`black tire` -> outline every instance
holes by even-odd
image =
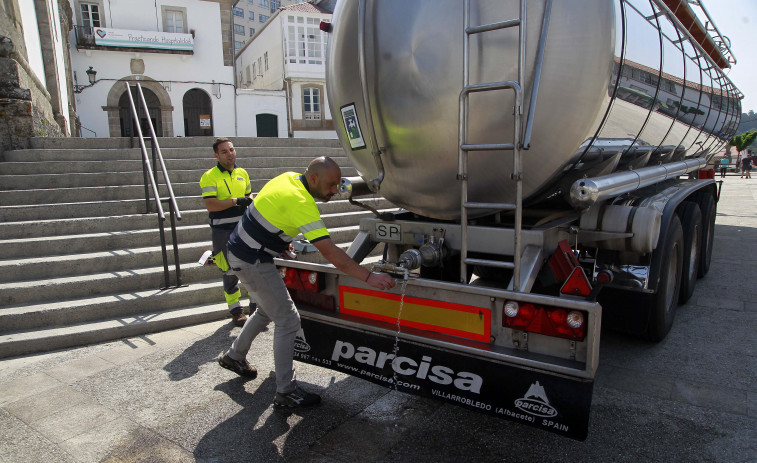
[[[700,256],[698,276],[700,278],[704,277],[708,272],[710,267],[714,241],[714,232],[716,216],[716,203],[712,195],[706,194],[700,197],[698,201],[702,216],[702,243],[700,247]]]
[[[682,224],[683,236],[683,260],[680,290],[678,304],[685,304],[691,297],[694,291],[699,271],[700,251],[702,243],[702,216],[701,211],[697,203],[686,201],[681,204],[676,212]]]
[[[679,217],[674,215],[669,224],[664,239],[661,243],[663,247],[654,251],[663,253],[661,257],[662,266],[656,292],[645,297],[649,307],[650,315],[647,336],[650,340],[657,342],[665,338],[672,326],[678,302],[683,262],[684,247],[682,226]]]

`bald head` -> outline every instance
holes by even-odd
[[[336,170],[341,177],[341,172],[340,168],[336,162],[329,157],[325,156],[321,156],[312,160],[309,164],[305,173],[306,176],[313,174],[323,175],[324,174],[331,170]]]
[[[325,156],[313,159],[309,164],[305,173],[309,189],[314,198],[327,202],[331,199],[332,196],[338,192],[338,187],[341,180],[341,170],[337,163],[332,159]]]

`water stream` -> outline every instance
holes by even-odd
[[[399,308],[397,318],[395,340],[392,355],[393,355],[392,360],[393,380],[392,382],[394,391],[397,389],[398,378],[394,363],[397,358],[399,350],[399,338],[401,331],[401,318],[408,278],[409,271],[405,270],[401,288],[401,295]]]

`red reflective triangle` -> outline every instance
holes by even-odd
[[[560,293],[568,295],[581,296],[588,296],[592,291],[591,285],[581,266],[574,268],[570,275],[561,288]]]

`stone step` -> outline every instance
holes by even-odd
[[[228,316],[226,305],[221,303],[176,308],[172,310],[155,311],[111,318],[104,318],[99,321],[52,328],[18,331],[0,335],[0,358],[9,357],[40,352],[44,352],[76,346],[99,343],[117,339],[138,336],[222,319]]]
[[[42,189],[92,187],[103,186],[144,185],[144,173],[140,170],[128,172],[73,173],[61,174],[57,173],[21,175],[0,175],[0,191],[15,190]],[[307,163],[296,164],[296,159],[286,158],[293,161],[289,164],[282,162],[275,166],[246,168],[251,179],[268,179],[285,172],[304,172]],[[172,170],[168,173],[172,183],[194,183],[198,184],[201,177],[212,165],[206,165],[199,169]],[[357,175],[355,168],[350,166],[342,166],[343,176],[352,176]],[[156,178],[159,184],[164,184],[162,172],[158,172]]]
[[[115,317],[132,316],[146,312],[156,312],[202,304],[215,304],[224,301],[221,279],[196,283],[191,285],[162,290],[157,289],[66,300],[58,300],[40,303],[0,307],[0,324],[3,333],[76,324]],[[242,303],[247,306],[246,291],[242,288],[244,293]]]
[[[0,155],[0,161],[13,162],[85,161],[90,162],[122,159],[131,160],[142,160],[142,152],[140,148],[124,149],[77,149],[49,148],[47,149],[28,149],[7,151]],[[345,156],[345,152],[339,147],[320,147],[284,146],[280,147],[272,146],[261,146],[257,147],[235,147],[239,161],[256,158],[299,157],[306,165],[312,158],[320,156],[341,157]],[[161,153],[164,159],[205,159],[210,162],[214,161],[212,146],[202,147],[170,148],[161,147]],[[152,160],[152,152],[148,149],[148,158]]]
[[[26,205],[44,203],[67,203],[85,201],[135,199],[144,198],[144,184],[127,184],[121,181],[118,185],[102,186],[87,186],[65,187],[0,191],[0,204]],[[257,176],[250,179],[252,191],[256,193],[272,178],[288,171],[287,167],[274,169],[259,169],[255,172]],[[201,189],[199,185],[200,174],[192,182],[178,182],[173,178],[171,183],[175,196],[201,196]],[[342,170],[343,176],[354,176],[358,173],[354,168],[346,167]],[[168,189],[166,185],[159,184],[159,195],[168,197]]]
[[[18,282],[0,283],[0,307],[11,305],[28,304],[86,297],[109,294],[116,292],[121,293],[151,289],[157,289],[165,286],[163,265],[159,267],[135,268],[123,271],[113,272],[94,273],[83,275]],[[192,284],[217,277],[217,270],[209,266],[203,266],[195,265],[181,269],[182,284]],[[175,285],[176,281],[174,269],[170,260],[169,285]]]
[[[31,303],[27,301],[22,305],[8,305],[0,308],[0,358],[15,356],[96,343],[160,331],[228,317],[228,309],[222,298],[222,288],[218,279],[193,282],[185,286],[163,290],[141,290],[95,296],[88,295],[82,299],[65,300],[57,299],[52,302]],[[379,259],[380,255],[375,255],[364,262],[366,267]],[[243,305],[247,305],[247,297],[242,286]]]
[[[64,236],[80,234],[85,231],[89,233],[109,233],[116,234],[131,230],[140,230],[155,229],[157,234],[157,217],[155,213],[145,214],[76,218],[71,218],[9,222],[0,222],[0,236],[8,240],[22,238],[32,239],[60,235]],[[182,220],[178,222],[178,227],[197,225],[208,225],[208,214],[205,209],[181,210]],[[166,224],[170,227],[170,223]]]
[[[48,272],[56,261],[63,272],[72,272],[66,265],[75,265],[75,262],[67,262],[66,256],[72,256],[85,266],[91,265],[90,260],[99,257],[108,257],[124,261],[124,266],[134,258],[144,259],[144,263],[134,262],[139,266],[148,266],[150,262],[160,263],[160,233],[158,229],[130,230],[114,233],[92,233],[72,235],[59,235],[46,237],[0,240],[0,282],[21,279],[20,275],[27,270],[32,276],[40,272]],[[181,261],[196,261],[204,250],[212,248],[211,233],[208,225],[177,226],[177,239],[180,246]],[[330,232],[331,238],[336,242],[351,241],[357,233],[359,217],[366,217],[370,214],[357,212],[347,216],[342,214],[322,216]],[[182,247],[194,244],[203,248],[196,256],[192,254],[187,258]],[[169,252],[172,256],[172,235],[170,229],[166,229],[164,233]],[[143,254],[152,248],[156,254],[153,261]],[[94,255],[98,253],[107,253],[103,256]],[[2,269],[8,269],[5,274]]]
[[[112,159],[114,160],[84,161],[61,161],[33,162],[25,161],[0,163],[0,175],[28,175],[32,176],[50,174],[104,173],[141,172],[143,168],[143,163],[141,159]],[[301,166],[303,171],[308,162],[307,158],[286,156],[288,157],[268,157],[239,159],[237,165],[249,171],[259,168]],[[212,159],[204,158],[192,158],[188,159],[165,159],[166,169],[170,172],[177,170],[197,170],[200,174],[214,166]],[[351,161],[345,156],[335,157],[334,161],[341,167],[352,167]]]
[[[146,210],[146,204],[144,199],[137,199],[114,201],[98,201],[63,203],[53,205],[45,204],[39,204],[15,206],[0,206],[0,222],[11,222],[38,221],[54,219],[98,217],[143,214]],[[177,198],[177,203],[180,211],[189,210],[195,210],[205,207],[200,196],[186,196]],[[335,200],[318,206],[322,213],[332,213],[338,210],[357,209],[345,200]],[[360,201],[376,207],[377,201],[380,208],[388,208],[392,206],[388,201],[369,198]],[[167,204],[164,200],[163,207],[168,222],[168,209]],[[150,200],[151,212],[155,212],[154,200]]]
[[[106,149],[127,148],[131,147],[129,137],[117,138],[85,138],[69,137],[65,138],[43,137],[34,137],[29,140],[32,149],[52,149],[56,148],[73,149]],[[280,146],[325,147],[341,147],[339,141],[335,139],[278,138],[256,137],[229,137],[236,147]],[[168,138],[162,137],[157,139],[161,148],[176,147],[211,147],[216,137],[182,137]],[[139,146],[139,141],[135,138],[133,142],[135,147]],[[148,138],[146,146],[151,146]]]
[[[166,287],[162,259],[159,265],[148,266],[121,265],[121,262],[131,263],[140,258],[138,254],[135,258],[111,259],[97,253],[93,255],[98,258],[91,263],[69,258],[70,267],[76,268],[64,276],[40,277],[22,281],[0,282],[0,310],[5,306],[39,303],[51,301],[81,298],[120,292],[138,291]],[[195,244],[180,246],[180,261],[181,283],[190,285],[205,280],[220,279],[218,269],[211,265],[201,265],[196,262],[203,251],[210,247]],[[354,231],[344,227],[341,237],[338,231],[333,234],[335,242],[344,250],[348,248],[351,240],[344,239],[348,234],[354,236]],[[327,263],[319,252],[298,254],[298,260],[317,263]],[[172,249],[168,249],[169,278],[168,285],[176,285],[176,280]],[[123,270],[98,270],[100,265],[107,267],[113,265]],[[382,248],[378,245],[370,256],[374,257],[380,255]],[[144,252],[160,255],[160,250],[148,249]],[[145,260],[155,260],[153,256],[146,254]],[[66,258],[57,260],[50,258],[51,262],[63,262]],[[181,254],[182,248],[186,251],[186,259]],[[24,276],[29,277],[29,271],[25,271]],[[55,270],[55,265],[50,264],[51,269]],[[10,267],[12,262],[5,266]]]
[[[159,139],[183,218],[177,225],[182,286],[161,290],[165,283],[156,213],[142,214],[154,206],[145,204],[141,150],[128,147],[128,139],[32,139],[32,149],[3,153],[0,164],[0,343],[0,358],[105,341],[229,317],[223,295],[220,272],[215,266],[196,263],[202,253],[211,247],[209,226],[198,186],[200,175],[215,164],[212,154],[212,137]],[[303,172],[309,160],[318,155],[330,155],[342,166],[344,176],[358,175],[337,140],[233,138],[239,157],[238,163],[250,173],[254,191],[258,191],[267,180],[285,171]],[[333,241],[345,251],[357,234],[359,219],[373,214],[342,199],[318,204]],[[165,220],[170,286],[176,284],[169,220]],[[376,197],[360,200],[382,211],[395,208],[390,202]],[[319,252],[298,254],[299,261],[327,263]],[[380,258],[384,248],[377,246],[366,260],[366,266]],[[159,188],[167,212],[165,185]]]
[[[0,222],[0,235],[4,240],[23,239],[28,239],[32,240],[44,237],[77,235],[83,232],[92,233],[109,233],[113,235],[122,234],[129,231],[152,230],[157,235],[158,231],[157,218],[156,214],[138,214],[132,215],[79,218],[70,218],[39,221]],[[344,202],[330,202],[328,208],[322,206],[322,215],[327,227],[347,226],[348,221],[353,220],[355,224],[363,217],[371,215],[371,213]],[[182,210],[182,220],[177,222],[177,228],[201,225],[207,227],[208,221],[208,212],[204,209]],[[378,208],[391,206],[389,202],[372,201]],[[170,222],[165,224],[170,230]],[[39,243],[42,248],[45,244]],[[71,244],[67,243],[66,248]]]
[[[134,269],[149,267],[158,267],[163,265],[161,246],[159,245],[140,247],[131,247],[95,252],[83,252],[75,253],[67,249],[61,249],[60,255],[48,255],[11,259],[0,260],[0,283],[29,282],[70,277],[87,277],[85,275],[109,272],[124,272]],[[210,240],[206,242],[191,242],[179,244],[178,249],[180,266],[182,270],[189,265],[196,263],[204,251],[212,248]],[[173,248],[171,244],[167,248],[167,257],[169,268],[173,268],[174,264]]]

